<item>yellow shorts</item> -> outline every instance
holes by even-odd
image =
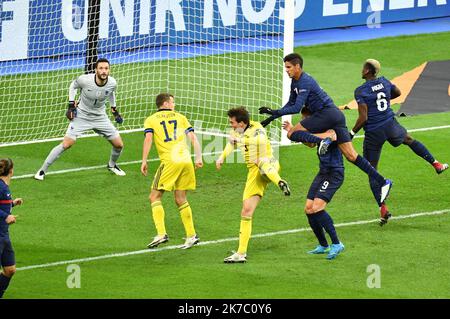
[[[258,166],[255,165],[250,168],[248,172],[247,179],[243,195],[243,201],[253,196],[257,195],[262,197],[266,188],[270,181],[266,176],[262,174]],[[272,163],[274,169],[278,172],[280,171],[280,166],[278,161],[274,160]]]
[[[194,190],[196,187],[196,180],[194,167],[192,162],[161,162],[161,163],[154,177],[152,185],[152,189],[159,190],[171,191],[176,190]]]

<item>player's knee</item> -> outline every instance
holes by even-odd
[[[406,135],[405,140],[404,138],[403,144],[410,145],[414,142],[414,140],[410,135]]]
[[[253,213],[253,209],[249,207],[243,207],[241,213],[241,217],[252,217]]]
[[[187,200],[185,196],[175,196],[175,201],[177,206],[180,206],[187,202]]]
[[[153,203],[157,201],[160,201],[161,199],[161,197],[159,193],[153,193],[153,192],[149,195],[149,199],[151,203]]]
[[[16,268],[15,266],[11,266],[11,267],[4,268],[2,272],[3,272],[3,273],[6,277],[11,278],[16,272]]]
[[[71,142],[64,141],[62,144],[63,149],[66,150],[70,148],[70,147],[75,143]]]
[[[327,204],[314,204],[311,209],[312,211],[312,213],[316,213],[321,211],[325,209],[326,205]]]
[[[355,162],[357,158],[358,154],[356,152],[352,151],[353,152],[349,152],[344,154],[347,160],[351,162]]]

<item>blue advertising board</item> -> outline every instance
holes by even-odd
[[[174,43],[188,43],[277,34],[282,33],[284,0],[102,0],[99,20],[100,36],[99,49],[101,53],[149,47]],[[87,0],[0,0],[0,61],[7,61],[43,57],[57,57],[84,53],[87,34]],[[302,31],[409,20],[437,17],[450,16],[450,0],[295,0],[295,31]]]

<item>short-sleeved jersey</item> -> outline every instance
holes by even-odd
[[[80,96],[78,102],[77,109],[78,111],[77,116],[84,117],[101,116],[105,116],[105,104],[108,98],[111,106],[116,106],[115,98],[115,94],[117,83],[113,77],[109,76],[106,84],[99,87],[95,81],[95,74],[86,74],[80,76],[70,85],[69,92],[69,100],[73,101],[75,98],[77,90],[81,88]]]
[[[281,116],[289,114],[295,114],[299,113],[304,105],[306,107],[313,113],[327,107],[336,107],[333,101],[326,92],[322,89],[314,78],[304,71],[298,80],[292,79],[291,86],[290,96],[289,100],[285,106],[274,113],[277,116]]]
[[[320,163],[320,171],[324,170],[340,168],[344,169],[343,157],[341,152],[336,142],[335,142],[330,145],[326,154],[322,155],[318,155],[318,156]]]
[[[231,136],[235,137],[240,138],[240,142],[235,146],[239,147],[244,157],[245,162],[248,168],[258,164],[260,160],[265,158],[270,159],[273,157],[273,153],[271,145],[269,140],[266,135],[266,131],[262,125],[258,122],[250,121],[248,126],[243,133],[240,133],[235,130],[231,130]]]
[[[1,179],[0,180],[0,237],[9,237],[8,230],[9,227],[5,220],[7,216],[11,214],[12,204],[13,202],[10,190],[7,184]]]
[[[194,130],[186,117],[178,112],[167,109],[161,109],[147,118],[144,123],[144,133],[153,133],[153,139],[155,144],[161,161],[180,162],[184,162],[191,161],[190,152],[186,140],[186,134]]]
[[[368,118],[363,129],[366,131],[371,131],[380,127],[393,118],[395,115],[390,106],[391,95],[396,86],[384,77],[380,77],[366,82],[355,90],[355,99],[358,104],[366,104],[368,108]]]

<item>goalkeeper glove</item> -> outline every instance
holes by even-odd
[[[273,110],[271,108],[263,106],[264,107],[260,107],[259,110],[259,114],[266,114],[273,115]]]
[[[263,127],[265,127],[272,122],[275,118],[272,116],[271,116],[260,122]]]
[[[111,107],[112,113],[115,119],[115,120],[118,124],[122,124],[123,123],[123,119],[122,117],[116,109],[116,107]]]
[[[75,118],[77,114],[77,110],[74,101],[69,101],[69,105],[67,110],[66,112],[66,116],[70,121],[74,119]]]

